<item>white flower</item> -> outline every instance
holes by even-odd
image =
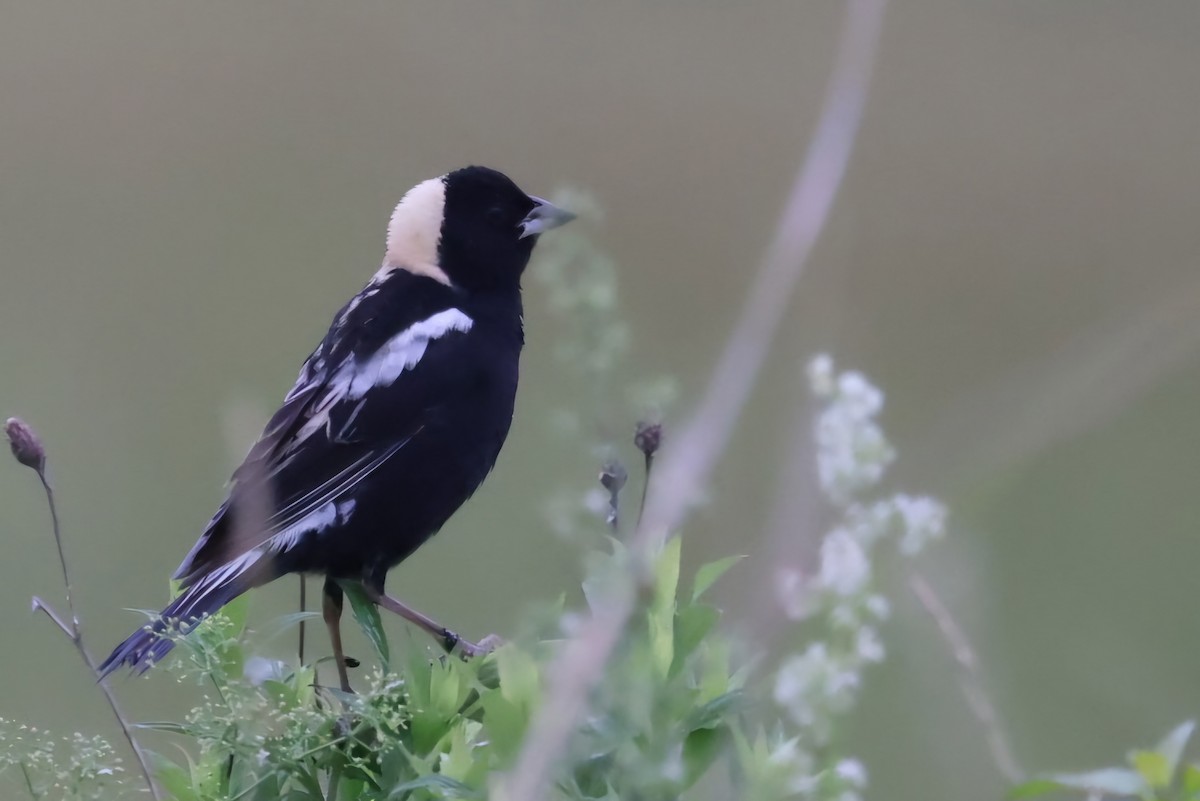
[[[783,769],[789,777],[788,784],[790,791],[797,794],[809,794],[816,786],[816,778],[813,774],[814,761],[812,755],[800,747],[798,737],[794,737],[781,742],[770,750],[766,764]]]
[[[843,597],[857,595],[866,587],[871,575],[871,566],[865,552],[845,528],[837,528],[828,534],[822,543],[820,551],[820,564],[818,580],[823,587]]]
[[[830,654],[825,644],[818,642],[812,644],[801,654],[786,661],[777,672],[774,698],[814,740],[820,743],[828,738],[834,716],[846,712],[852,706],[860,678],[858,672]]]
[[[838,379],[838,400],[853,418],[860,421],[872,418],[882,410],[884,398],[883,393],[868,381],[860,372],[849,371],[840,375]]]
[[[255,656],[245,660],[243,675],[252,686],[258,686],[269,680],[278,680],[283,676],[286,667],[281,661]]]
[[[944,535],[945,530],[946,508],[935,500],[925,496],[914,497],[899,493],[892,501],[902,522],[903,528],[899,545],[901,552],[909,556],[917,554],[929,541],[940,538]]]
[[[840,505],[847,505],[856,494],[878,483],[894,457],[894,453],[879,427],[873,420],[859,416],[863,409],[860,402],[845,403],[840,397],[818,415],[815,432],[818,474],[821,487],[830,499]]]
[[[865,609],[876,621],[881,622],[889,618],[891,612],[890,603],[886,597],[877,594],[873,594],[868,597],[865,602]]]
[[[870,626],[863,626],[856,632],[855,649],[856,653],[863,662],[872,663],[881,662],[885,655],[885,650],[876,630]]]
[[[835,387],[834,376],[834,362],[828,354],[819,354],[810,361],[807,367],[807,374],[811,392],[819,398],[826,398],[832,395]]]
[[[806,578],[801,571],[791,568],[785,568],[778,571],[776,575],[776,589],[779,602],[786,616],[793,620],[801,620],[806,618],[814,612],[816,607],[816,599],[811,587],[806,582]]]
[[[839,760],[834,769],[835,775],[851,787],[857,789],[864,789],[867,785],[867,770],[864,764],[859,760],[851,758]]]

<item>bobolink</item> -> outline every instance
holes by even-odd
[[[510,427],[518,378],[518,359],[524,342],[520,280],[539,234],[572,220],[573,215],[526,193],[502,173],[484,167],[467,167],[418,184],[403,197],[389,221],[384,264],[364,288],[337,313],[326,336],[303,364],[298,379],[233,477],[229,494],[175,574],[182,590],[156,621],[129,637],[99,667],[104,676],[123,664],[142,672],[171,649],[168,627],[191,624],[251,588],[291,572],[325,575],[323,608],[343,689],[349,689],[338,628],[344,599],[339,580],[361,582],[368,598],[471,654],[477,648],[384,593],[385,574],[431,537],[480,485],[493,466]]]

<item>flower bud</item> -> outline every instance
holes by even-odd
[[[609,461],[604,464],[600,473],[599,478],[601,485],[612,494],[619,493],[626,483],[628,476],[627,470],[620,462],[614,459]]]
[[[40,439],[32,427],[19,418],[13,417],[7,420],[5,424],[5,433],[9,441],[12,454],[20,464],[31,468],[40,473],[44,470],[46,459],[45,451]]]
[[[634,444],[648,459],[652,458],[660,447],[663,435],[662,424],[642,421],[637,424],[635,431]]]

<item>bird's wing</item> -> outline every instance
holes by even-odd
[[[374,335],[369,325],[355,327],[343,309],[326,339],[306,361],[294,386],[234,475],[229,494],[175,574],[186,587],[205,575],[255,549],[286,552],[306,535],[335,524],[351,510],[338,502],[352,497],[353,489],[418,435],[442,398],[453,392],[454,362],[473,321],[458,309],[449,306],[410,323],[385,339]]]

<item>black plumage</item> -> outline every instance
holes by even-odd
[[[372,599],[452,642],[455,635],[384,594],[384,575],[431,537],[477,488],[494,465],[511,424],[523,338],[520,278],[539,233],[568,221],[572,216],[522,191],[501,172],[471,166],[418,185],[406,195],[390,219],[386,262],[362,291],[338,312],[326,336],[304,363],[296,383],[234,475],[228,496],[176,573],[182,591],[153,624],[127,638],[100,667],[105,675],[123,664],[140,670],[161,659],[173,643],[161,635],[170,625],[188,625],[246,591],[290,572],[326,575],[325,609],[343,686],[348,688],[340,645],[341,580],[361,581]]]

